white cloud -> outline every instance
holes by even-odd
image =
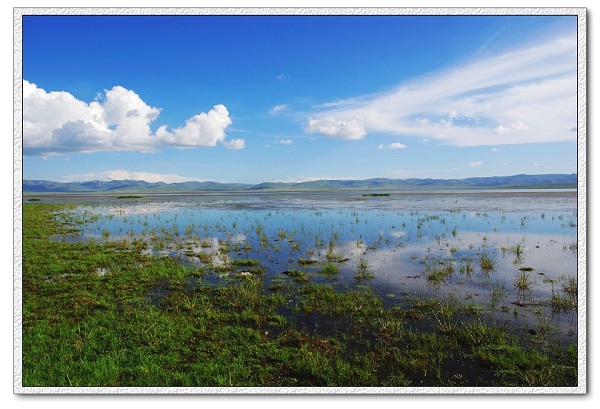
[[[439,122],[447,128],[448,128],[452,127],[453,123],[452,119],[441,119]]]
[[[201,181],[203,179],[186,177],[173,174],[164,174],[144,172],[127,171],[127,170],[118,169],[107,171],[86,173],[84,174],[66,175],[61,178],[63,182],[75,182],[95,180],[105,181],[118,180],[141,180],[149,182],[155,182],[176,183],[190,181]]]
[[[287,109],[287,105],[285,104],[281,104],[274,106],[270,111],[269,110],[270,114],[275,115],[286,110]]]
[[[523,130],[527,130],[530,128],[521,121],[517,121],[517,122],[512,124],[508,126],[499,125],[495,130],[496,133],[503,134],[509,133],[515,131]]]
[[[167,145],[179,147],[215,146],[217,142],[221,142],[227,146],[227,141],[225,141],[225,128],[232,123],[227,108],[220,104],[215,106],[207,113],[201,113],[187,120],[183,127],[175,129],[169,133],[164,125],[157,130],[156,135]],[[234,144],[238,142],[230,141]]]
[[[293,144],[293,140],[289,139],[275,139],[274,143],[278,144],[287,145],[291,145]]]
[[[305,128],[305,132],[310,133],[321,133],[327,137],[341,139],[356,140],[361,139],[367,134],[364,125],[364,118],[361,116],[355,116],[347,120],[341,120],[337,119],[332,116],[328,116],[328,117],[316,119],[308,118],[308,124]]]
[[[245,140],[243,139],[232,139],[234,140],[226,141],[222,141],[223,144],[226,149],[235,150],[244,149],[245,147]]]
[[[476,162],[471,162],[469,163],[469,167],[473,168],[477,167],[481,167],[482,166],[484,162],[482,161],[474,161]]]
[[[309,117],[309,125],[304,130],[309,133],[319,133],[332,137],[361,139],[369,132],[375,132],[440,140],[453,146],[469,146],[496,145],[576,140],[576,135],[572,130],[577,124],[577,38],[573,36],[552,38],[536,44],[522,45],[510,51],[479,59],[407,82],[386,93],[349,98],[319,105]],[[343,127],[355,118],[362,118],[354,127]]]
[[[23,154],[28,155],[37,155],[45,157],[70,152],[129,151],[156,152],[159,147],[169,146],[183,148],[189,148],[203,146],[214,146],[219,142],[233,146],[243,146],[242,140],[226,141],[225,129],[232,123],[225,105],[216,105],[207,113],[200,113],[187,120],[183,127],[168,131],[166,125],[160,126],[154,134],[149,125],[160,115],[160,109],[148,105],[133,91],[117,86],[105,91],[104,97],[100,96],[88,104],[63,91],[48,92],[25,80],[23,84]]]
[[[376,148],[381,149],[401,149],[406,148],[406,145],[396,142],[395,142],[388,145],[381,144]]]
[[[283,73],[281,73],[276,76],[277,81],[278,80],[281,81],[286,80],[290,78],[291,78],[291,76]]]

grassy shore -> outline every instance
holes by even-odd
[[[134,238],[118,241],[67,242],[53,238],[78,229],[69,217],[67,205],[28,203],[23,205],[22,387],[72,386],[262,386],[346,386],[395,386],[561,387],[577,385],[577,348],[556,344],[549,335],[538,332],[520,336],[512,335],[481,308],[450,296],[433,299],[412,298],[409,307],[386,306],[385,297],[365,280],[361,285],[341,291],[328,284],[316,283],[301,271],[286,271],[278,277],[268,276],[255,260],[243,259],[218,268],[231,271],[230,279],[215,279],[212,269],[183,264],[174,258],[146,255],[147,242]],[[333,263],[323,268],[323,275],[335,274]]]

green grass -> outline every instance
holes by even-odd
[[[29,202],[23,206],[22,387],[95,386],[145,387],[234,386],[290,387],[309,386],[421,386],[576,386],[577,382],[577,347],[565,347],[546,338],[533,341],[508,332],[474,304],[465,305],[457,298],[414,298],[405,306],[386,307],[386,293],[366,284],[343,288],[306,281],[307,273],[290,270],[286,274],[299,282],[278,276],[287,285],[268,285],[269,276],[251,258],[236,262],[254,269],[243,279],[208,279],[216,267],[190,267],[173,258],[144,255],[144,241],[99,241],[77,244],[50,239],[75,228],[59,223],[56,216],[68,221],[70,206]],[[573,280],[565,277],[560,288],[562,298],[576,295]],[[324,274],[338,274],[339,265],[330,263],[323,265]],[[196,285],[189,290],[189,277],[195,277]],[[99,269],[109,272],[98,276]],[[148,294],[161,294],[154,299]]]
[[[235,266],[257,266],[261,263],[260,262],[259,260],[251,259],[233,259],[232,261],[231,259],[231,264]]]
[[[328,276],[337,275],[339,272],[339,267],[337,264],[331,263],[326,263],[321,267],[320,272],[321,273]]]

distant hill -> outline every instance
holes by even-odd
[[[267,182],[254,185],[237,183],[199,182],[183,182],[179,183],[149,182],[137,180],[92,181],[63,183],[44,180],[23,180],[22,193],[121,193],[191,193],[214,192],[304,192],[329,191],[389,191],[443,189],[460,189],[553,188],[577,188],[577,174],[553,174],[531,175],[520,174],[511,176],[478,177],[462,179],[396,179],[378,178],[359,180],[321,180],[297,183]]]

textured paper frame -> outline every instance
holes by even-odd
[[[79,8],[65,7],[45,8],[13,8],[14,43],[13,54],[13,116],[14,150],[13,186],[14,192],[14,223],[13,350],[13,393],[18,394],[215,394],[366,394],[384,395],[399,394],[587,394],[587,181],[587,80],[587,8],[464,8],[459,7],[439,8],[186,8]],[[578,290],[578,386],[561,388],[541,387],[524,388],[460,387],[292,387],[74,387],[22,387],[22,317],[21,313],[22,301],[22,137],[22,19],[24,15],[211,15],[425,15],[577,15],[578,38],[577,43],[578,65],[577,70],[578,102],[577,133],[578,192],[578,266],[577,270]]]

